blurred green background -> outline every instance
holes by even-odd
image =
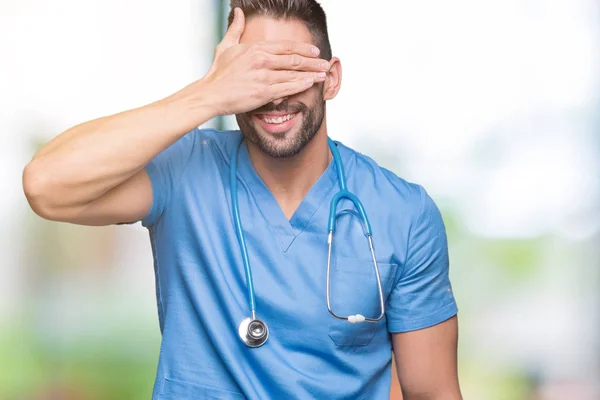
[[[344,81],[339,97],[327,105],[329,134],[369,156],[406,179],[423,184],[441,208],[449,235],[452,280],[460,311],[460,376],[465,400],[600,400],[600,31],[599,4],[588,0],[555,1],[471,0],[418,2],[324,0],[334,53],[343,61]],[[154,295],[153,267],[147,233],[140,225],[94,228],[47,222],[30,212],[21,189],[21,170],[41,144],[76,123],[148,103],[172,93],[202,76],[209,67],[223,16],[221,1],[147,1],[3,0],[0,4],[0,177],[0,249],[3,255],[0,283],[0,399],[150,399],[158,358],[160,339]],[[235,127],[233,118],[206,124]]]

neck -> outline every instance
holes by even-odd
[[[332,157],[328,144],[328,137],[325,122],[321,127],[311,142],[306,145],[299,154],[284,159],[272,158],[260,150],[255,144],[247,142],[249,156],[255,170],[273,194],[286,216],[290,218],[310,189],[328,167]]]

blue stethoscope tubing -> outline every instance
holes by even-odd
[[[259,347],[263,345],[268,338],[269,332],[268,327],[265,322],[256,317],[256,307],[252,271],[250,265],[248,252],[240,214],[237,192],[237,162],[239,150],[243,142],[243,140],[235,147],[230,164],[230,185],[233,216],[236,230],[236,234],[241,251],[245,272],[249,307],[251,312],[251,316],[243,319],[238,327],[238,334],[243,343],[250,347]]]
[[[330,314],[337,319],[346,320],[351,323],[370,322],[378,322],[382,320],[385,314],[385,308],[380,276],[372,240],[372,230],[364,207],[356,195],[348,191],[341,157],[334,141],[328,138],[328,144],[333,156],[334,163],[337,171],[340,189],[331,201],[328,225],[328,252],[326,293],[327,307]],[[342,199],[347,199],[351,201],[359,212],[364,228],[364,233],[368,241],[376,276],[381,312],[377,318],[367,318],[360,314],[350,315],[345,317],[337,315],[332,309],[330,302],[330,281],[331,259],[337,212],[337,206]],[[256,317],[256,305],[253,278],[240,213],[237,192],[237,163],[239,151],[243,140],[234,149],[230,164],[230,186],[233,215],[236,233],[242,256],[246,279],[248,299],[251,316],[242,320],[238,328],[240,339],[249,347],[260,347],[268,340],[269,330],[265,322]]]
[[[372,239],[372,229],[364,207],[362,203],[355,194],[348,192],[345,174],[340,154],[334,141],[329,138],[328,141],[338,175],[340,189],[331,201],[330,206],[328,229],[328,252],[326,293],[327,307],[330,314],[337,319],[342,320],[346,320],[351,323],[370,322],[378,322],[382,320],[385,314],[385,307],[380,275]],[[359,314],[351,315],[344,317],[337,315],[332,309],[330,299],[330,284],[331,258],[336,221],[338,204],[344,198],[350,200],[358,210],[360,214],[364,228],[364,234],[368,241],[377,283],[380,305],[380,315],[372,319]]]

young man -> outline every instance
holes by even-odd
[[[169,97],[141,108],[83,123],[64,132],[42,148],[24,170],[24,190],[34,211],[46,219],[89,225],[102,225],[140,221],[149,229],[155,263],[157,298],[162,344],[153,399],[288,399],[380,399],[389,398],[392,346],[405,399],[460,399],[456,361],[457,332],[456,307],[449,283],[446,235],[439,211],[425,191],[382,168],[372,160],[339,143],[329,148],[325,102],[334,98],[341,87],[342,69],[339,59],[332,57],[324,12],[316,0],[233,0],[229,31],[216,49],[214,63],[206,76]],[[328,221],[330,201],[339,192],[341,168],[345,173],[348,189],[361,200],[370,223],[378,274],[364,234],[367,227],[353,203],[345,199],[338,205],[334,249],[328,254]],[[256,316],[268,325],[268,339],[260,348],[246,345],[254,333],[266,340],[264,326],[239,328],[239,323],[251,314],[247,299],[252,285],[255,290]],[[235,114],[242,133],[195,129],[214,116]],[[240,213],[254,285],[248,281],[234,217],[236,210]],[[377,319],[384,301],[386,315],[378,322],[350,323],[333,317],[328,310],[329,298],[332,311],[338,315]],[[336,166],[335,153],[339,152],[341,163]]]

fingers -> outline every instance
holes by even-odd
[[[253,53],[253,66],[257,68],[267,68],[273,70],[284,70],[311,71],[316,72],[327,71],[331,68],[328,61],[318,58],[318,48],[310,44],[288,41],[282,41],[280,42],[270,42],[254,43],[250,48]]]
[[[330,62],[321,59],[304,57],[298,54],[291,54],[289,55],[267,55],[267,61],[268,65],[271,69],[280,70],[296,70],[320,72],[323,71],[329,71],[330,67]]]
[[[299,93],[307,90],[315,84],[315,78],[310,76],[303,76],[293,81],[274,84],[270,88],[271,99],[279,99]]]
[[[222,48],[228,48],[235,45],[239,44],[239,42],[245,27],[245,17],[243,11],[239,8],[234,8],[234,18],[232,23],[228,29],[222,40],[220,44]]]
[[[269,75],[268,82],[272,85],[289,82],[293,82],[307,78],[308,79],[312,79],[315,83],[324,81],[326,77],[326,72],[315,72],[293,71],[272,71]]]
[[[311,44],[289,41],[281,41],[279,42],[269,42],[263,43],[259,46],[266,51],[272,54],[281,55],[286,55],[297,54],[304,57],[308,57],[315,58],[320,54],[320,50],[315,46]]]

